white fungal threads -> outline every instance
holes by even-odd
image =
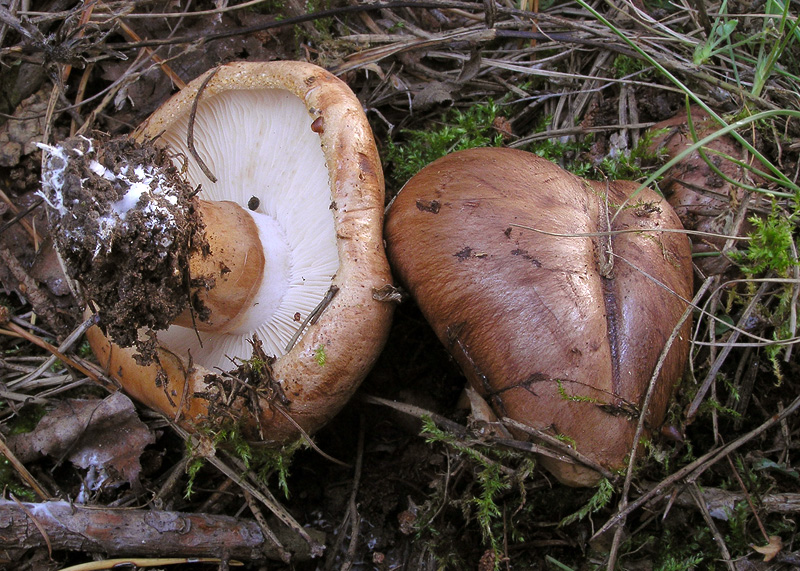
[[[108,253],[111,249],[113,236],[117,229],[123,234],[131,230],[126,223],[129,213],[137,210],[142,213],[143,229],[163,235],[159,243],[165,250],[160,253],[161,257],[167,256],[166,249],[174,242],[169,236],[177,226],[171,208],[178,205],[180,191],[155,165],[131,165],[123,163],[116,173],[94,159],[89,159],[87,167],[91,174],[110,183],[116,189],[122,192],[122,198],[101,205],[93,195],[91,199],[97,204],[100,215],[97,220],[97,240],[93,257],[97,257],[101,252]],[[90,139],[86,151],[74,147],[68,149],[60,145],[54,146],[42,144],[37,145],[47,154],[43,165],[42,190],[37,193],[61,217],[71,214],[70,205],[65,203],[64,190],[66,175],[70,162],[70,152],[74,153],[75,159],[91,156],[95,151]],[[82,188],[92,183],[88,177],[80,180]],[[67,238],[80,240],[81,236],[72,235]]]
[[[160,197],[173,206],[178,203],[177,190],[155,167],[138,165],[133,168],[133,176],[129,176],[131,169],[127,164],[115,174],[95,161],[91,161],[89,169],[119,187],[127,189],[122,198],[110,204],[110,212],[100,219],[101,230],[100,235],[103,242],[109,242],[114,229],[126,221],[128,213],[138,208],[145,215],[144,226],[149,231],[163,231],[175,225],[174,216],[166,206],[159,204]],[[171,244],[173,240],[165,238],[160,242],[165,248]],[[150,198],[142,208],[141,203],[144,195]]]
[[[68,158],[65,149],[59,146],[52,146],[41,143],[35,144],[46,153],[46,158],[43,165],[42,182],[42,190],[36,192],[36,194],[44,199],[46,203],[62,217],[67,214],[68,210],[64,205],[62,189],[64,184],[64,178],[68,163]]]

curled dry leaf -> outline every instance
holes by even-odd
[[[31,153],[36,150],[34,142],[42,140],[45,127],[45,119],[48,102],[49,90],[42,90],[32,95],[20,103],[14,114],[14,120],[6,121],[0,128],[0,166],[7,167],[17,166],[23,156]]]
[[[764,546],[751,545],[752,549],[764,556],[764,561],[768,562],[775,558],[782,549],[783,545],[781,538],[778,536],[770,536],[769,539],[768,544]]]
[[[32,461],[42,454],[60,461],[65,458],[94,474],[93,487],[120,485],[126,482],[135,483],[141,470],[139,459],[145,447],[154,442],[154,436],[139,418],[131,400],[118,391],[101,400],[85,400],[69,399],[58,401],[55,407],[42,418],[32,432],[16,435],[9,439],[9,446],[22,462]]]
[[[744,235],[749,227],[745,224],[736,233],[735,222],[737,211],[747,193],[736,183],[751,184],[757,182],[746,169],[733,161],[744,161],[746,157],[744,150],[729,135],[721,135],[704,146],[705,159],[699,151],[694,151],[668,170],[661,184],[661,189],[687,229],[721,235]],[[669,119],[658,123],[649,129],[651,137],[649,152],[666,160],[673,159],[696,142],[720,130],[721,126],[700,108],[692,107],[689,113],[684,111]],[[723,257],[712,255],[723,250],[726,240],[722,237],[692,236],[693,252],[703,256],[695,258],[695,263],[708,275],[719,274],[731,264]],[[691,135],[693,127],[696,139]],[[713,164],[718,173],[708,163]]]

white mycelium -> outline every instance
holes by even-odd
[[[53,210],[57,211],[61,217],[67,214],[68,210],[64,203],[62,191],[66,172],[68,167],[68,159],[66,150],[60,146],[52,146],[37,142],[37,146],[45,152],[45,158],[42,171],[42,182],[43,188],[36,193],[43,198]]]
[[[60,217],[73,216],[71,209],[79,204],[78,198],[68,203],[63,195],[67,172],[71,160],[88,160],[88,170],[95,176],[106,181],[122,194],[121,198],[103,205],[99,204],[91,192],[87,193],[98,206],[99,215],[97,222],[99,226],[94,253],[95,258],[102,252],[107,253],[111,250],[112,237],[117,229],[122,235],[137,230],[128,226],[127,219],[131,211],[138,210],[142,213],[144,230],[163,235],[159,244],[166,249],[173,241],[168,237],[176,224],[174,216],[170,209],[178,204],[180,190],[154,165],[130,165],[123,162],[116,173],[90,157],[95,153],[91,140],[87,139],[89,147],[84,151],[74,147],[54,146],[38,144],[45,153],[42,180],[42,190],[38,193]],[[67,237],[79,244],[85,236],[77,235],[78,230],[69,229]],[[81,179],[81,187],[97,183],[89,177]],[[160,255],[167,255],[165,250]]]

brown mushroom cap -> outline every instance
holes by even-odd
[[[387,252],[395,274],[408,289],[437,334],[463,370],[471,386],[487,399],[498,413],[572,442],[578,451],[611,471],[622,468],[631,447],[642,400],[659,354],[687,306],[681,298],[691,298],[692,276],[689,243],[684,234],[651,232],[647,229],[682,228],[673,210],[648,188],[632,198],[612,222],[612,230],[643,230],[611,236],[614,264],[609,278],[601,275],[604,236],[558,237],[511,225],[518,224],[550,233],[583,234],[606,230],[604,203],[607,194],[611,216],[638,186],[630,182],[588,182],[533,154],[516,150],[491,148],[455,152],[425,167],[405,185],[388,211],[386,228]],[[663,421],[667,404],[686,362],[689,340],[687,323],[666,359],[647,416],[647,427],[654,428]],[[596,484],[600,474],[577,465],[542,459],[560,481],[573,485]]]
[[[302,234],[298,248],[333,252],[333,261],[319,270],[314,297],[304,301],[303,309],[283,318],[273,341],[259,334],[267,355],[273,357],[271,387],[261,387],[260,418],[249,421],[267,440],[280,442],[299,435],[294,423],[310,434],[331,419],[348,400],[372,366],[387,338],[392,310],[391,304],[373,299],[374,291],[392,283],[382,244],[384,193],[382,170],[371,130],[358,100],[343,82],[319,67],[301,62],[229,63],[198,78],[164,104],[137,130],[136,137],[168,142],[178,165],[185,161],[188,181],[201,186],[200,199],[229,200],[239,204],[233,209],[248,216],[255,202],[259,203],[253,219],[271,218],[270,224],[282,225],[281,212],[290,207],[271,204],[277,194],[306,209],[307,217],[292,213],[291,224]],[[130,395],[192,427],[209,414],[209,396],[218,391],[219,369],[233,369],[231,360],[204,357],[199,347],[174,332],[176,325],[159,335],[158,361],[144,367],[136,363],[133,349],[124,349],[105,338],[97,327],[86,334],[101,363]],[[250,277],[241,299],[253,297],[252,289],[274,272],[298,282],[273,300],[277,309],[305,280],[311,264],[301,270],[271,267],[269,249],[263,277]],[[244,361],[252,355],[252,347],[242,354],[242,340],[224,346],[228,331],[208,332],[188,328],[191,337],[205,339],[204,347],[225,347],[222,355]],[[186,144],[188,122],[192,120],[196,152],[220,180],[216,184],[207,179]],[[211,242],[211,248],[226,255],[244,236],[232,228],[216,228],[231,247]],[[293,171],[284,181],[268,181],[266,175],[253,172],[267,164]],[[259,294],[249,303],[247,321],[270,317]],[[239,337],[251,337],[237,312],[221,320],[236,325]],[[216,267],[212,279],[225,280],[230,268]],[[320,304],[325,309],[302,329],[303,323]],[[321,212],[329,221],[313,222],[311,211]],[[307,180],[322,181],[312,191],[302,188]],[[276,410],[279,397],[292,421]],[[294,161],[295,156],[309,155],[314,164]],[[272,127],[265,128],[262,117],[270,117]],[[326,306],[323,301],[328,292],[335,293]],[[224,187],[233,188],[231,197],[223,194]],[[195,117],[191,106],[199,96]],[[266,139],[278,145],[267,150]],[[294,230],[281,227],[279,233]]]

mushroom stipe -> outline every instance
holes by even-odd
[[[368,373],[386,341],[394,304],[374,300],[373,293],[392,283],[382,241],[384,190],[382,171],[372,133],[359,101],[345,84],[321,68],[301,62],[237,63],[222,66],[196,79],[169,100],[134,133],[134,140],[152,140],[174,160],[165,167],[185,175],[187,193],[168,194],[167,203],[192,201],[204,245],[182,253],[170,267],[176,284],[168,286],[181,300],[162,322],[128,320],[125,332],[108,326],[107,316],[133,291],[140,292],[149,279],[128,275],[116,276],[108,287],[119,295],[100,299],[87,288],[83,290],[89,311],[96,307],[105,328],[91,327],[86,336],[101,365],[132,397],[173,418],[190,430],[223,422],[237,423],[249,438],[280,444],[314,432],[338,413]],[[132,163],[127,171],[94,169],[115,187],[111,203],[117,222],[142,211],[137,240],[169,241],[162,229],[172,221],[167,214],[147,218],[147,205],[164,192],[156,176],[141,176],[150,168]],[[51,203],[51,218],[57,224],[73,214],[72,205],[54,199],[63,181],[56,164],[44,173],[44,195]],[[266,354],[269,371],[256,386],[244,387],[240,382],[219,373],[225,370],[252,371],[246,364]],[[96,241],[100,252],[123,246],[112,232]],[[65,154],[63,148],[49,147],[51,159]],[[151,352],[151,360],[140,358],[143,345]],[[76,282],[85,282],[85,274],[72,272]],[[91,225],[92,215],[75,222]]]
[[[687,236],[659,229],[681,229],[680,221],[666,202],[648,188],[633,196],[639,185],[623,181],[600,182],[584,180],[535,155],[517,150],[492,148],[455,152],[428,165],[406,184],[388,210],[386,227],[387,253],[398,279],[404,283],[438,336],[461,367],[471,386],[491,404],[497,413],[569,443],[581,454],[611,473],[624,468],[640,416],[644,414],[648,434],[663,422],[667,405],[686,364],[689,345],[689,323],[685,323],[663,362],[648,411],[640,408],[660,354],[682,316],[692,292],[692,267]],[[595,485],[601,476],[595,470],[543,457],[540,462],[566,485]],[[619,230],[638,230],[630,233],[614,233]]]

